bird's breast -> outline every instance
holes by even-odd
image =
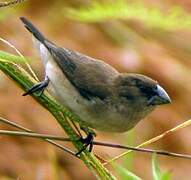
[[[111,104],[106,101],[103,101],[98,98],[93,100],[89,101],[83,98],[75,88],[65,76],[62,71],[54,61],[50,59],[46,65],[46,75],[50,80],[49,88],[51,92],[50,93],[57,99],[59,103],[68,108],[82,119],[83,123],[90,127],[100,131],[117,132],[125,132],[133,127],[143,118],[151,111],[150,109],[142,111],[137,109],[137,111],[133,108],[129,108],[124,105],[118,104],[117,103]]]

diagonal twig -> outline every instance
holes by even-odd
[[[176,131],[188,126],[191,125],[191,119],[188,120],[183,123],[182,123],[179,125],[169,130],[168,130],[161,134],[141,144],[135,147],[138,148],[148,145],[157,141],[163,138],[168,135],[173,133],[176,132]],[[106,163],[103,165],[106,165],[120,158],[121,158],[131,152],[133,150],[128,150],[130,151],[127,151],[117,156],[110,160]]]
[[[2,122],[12,126],[16,128],[32,134],[34,133],[35,134],[33,131],[26,128],[22,126],[17,124],[17,123],[12,122],[4,118],[0,117],[0,122]],[[44,140],[57,147],[74,156],[77,157],[75,154],[76,154],[76,153],[61,145],[57,143],[52,140],[51,140],[46,137],[47,138],[41,138]]]
[[[155,153],[155,154],[168,156],[182,158],[186,159],[190,159],[191,161],[191,155],[175,153],[174,152],[170,152],[161,150],[157,150],[142,148],[138,148],[129,146],[125,146],[120,144],[111,143],[107,142],[103,142],[95,141],[92,143],[95,145],[109,147],[111,148],[126,149],[134,151],[149,153]],[[61,136],[49,135],[36,133],[22,132],[18,131],[14,131],[0,130],[0,135],[18,136],[25,137],[35,138],[46,139],[48,138],[49,139],[61,141],[72,141],[68,138],[62,137]]]
[[[76,116],[76,115],[65,108],[56,102],[52,96],[51,96],[47,91],[42,94],[42,96],[38,96],[36,93],[32,95],[36,100],[54,116],[57,121],[65,131],[69,138],[71,139],[72,143],[78,151],[82,149],[84,145],[79,141],[75,141],[80,138],[79,137],[71,126],[64,118],[62,114],[63,114],[69,118],[73,119],[77,121],[80,119]],[[22,68],[21,67],[14,63],[6,62],[1,62],[0,60],[0,70],[1,70],[18,84],[22,89],[26,90],[30,87],[36,83],[36,81]],[[116,179],[102,164],[92,153],[89,153],[86,149],[81,155],[80,153],[80,158],[86,166],[93,174],[101,179],[112,180]]]

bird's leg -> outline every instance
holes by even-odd
[[[41,96],[47,86],[48,86],[49,82],[50,81],[48,77],[45,77],[44,81],[41,82],[32,86],[28,91],[23,94],[23,96],[29,95],[35,93],[33,92],[38,92],[39,90],[39,93],[40,91],[39,96]]]
[[[77,156],[85,150],[86,150],[86,149],[89,145],[89,152],[91,152],[93,148],[93,143],[94,135],[91,133],[89,133],[86,138],[82,138],[81,136],[80,141],[84,144],[82,149],[78,152],[76,153],[76,157]]]
[[[91,152],[93,148],[93,142],[94,138],[96,135],[94,131],[86,127],[82,126],[83,127],[79,127],[88,135],[84,138],[82,137],[81,136],[80,141],[84,144],[82,149],[78,152],[75,154],[78,155],[84,151],[89,145],[89,152]]]

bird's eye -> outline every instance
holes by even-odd
[[[140,87],[141,92],[147,96],[150,97],[154,96],[158,93],[156,93],[156,88],[148,87],[142,87],[144,86]]]

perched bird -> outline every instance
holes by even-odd
[[[68,108],[74,113],[79,116],[85,125],[94,129],[102,131],[115,132],[124,132],[129,130],[134,127],[137,123],[155,109],[157,105],[167,104],[171,102],[170,98],[164,89],[154,80],[146,76],[139,74],[121,73],[108,64],[101,60],[96,59],[65,48],[61,48],[45,38],[35,26],[25,18],[21,16],[21,19],[25,26],[33,35],[35,44],[39,52],[45,68],[45,80],[35,85],[24,94],[25,95],[41,90],[43,91],[47,86],[50,87],[52,95],[63,105]]]

